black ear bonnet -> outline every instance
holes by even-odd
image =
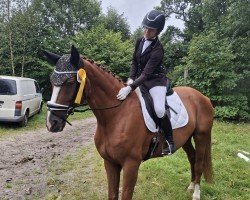
[[[63,55],[58,61],[56,64],[56,65],[55,69],[50,78],[51,81],[53,85],[58,86],[60,86],[66,81],[70,78],[76,75],[76,74],[78,70],[78,65],[77,68],[73,66],[70,62],[70,59],[71,55],[69,54],[65,55]],[[63,73],[64,72],[66,73]]]

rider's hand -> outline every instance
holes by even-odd
[[[126,87],[121,88],[117,96],[117,99],[122,100],[124,100],[131,91],[132,90],[130,86],[126,86]]]
[[[133,83],[134,82],[133,79],[129,78],[128,77],[127,84],[128,85],[129,85]]]

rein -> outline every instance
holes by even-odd
[[[119,107],[122,103],[124,101],[120,101],[119,104],[109,107],[99,108],[88,108],[81,110],[73,110],[72,114],[74,112],[85,112],[91,110],[91,111],[100,110],[106,110],[115,108]],[[75,107],[74,108],[87,105],[88,104],[83,104]]]

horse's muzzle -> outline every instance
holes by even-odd
[[[59,132],[63,131],[64,128],[66,123],[65,121],[59,118],[48,111],[46,121],[46,126],[48,131],[53,132]]]

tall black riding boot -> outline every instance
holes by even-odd
[[[174,153],[175,151],[175,147],[173,137],[173,133],[171,123],[169,118],[167,114],[165,114],[163,118],[160,119],[160,128],[162,129],[166,143],[165,146],[166,146],[162,151],[162,155],[170,155]]]

